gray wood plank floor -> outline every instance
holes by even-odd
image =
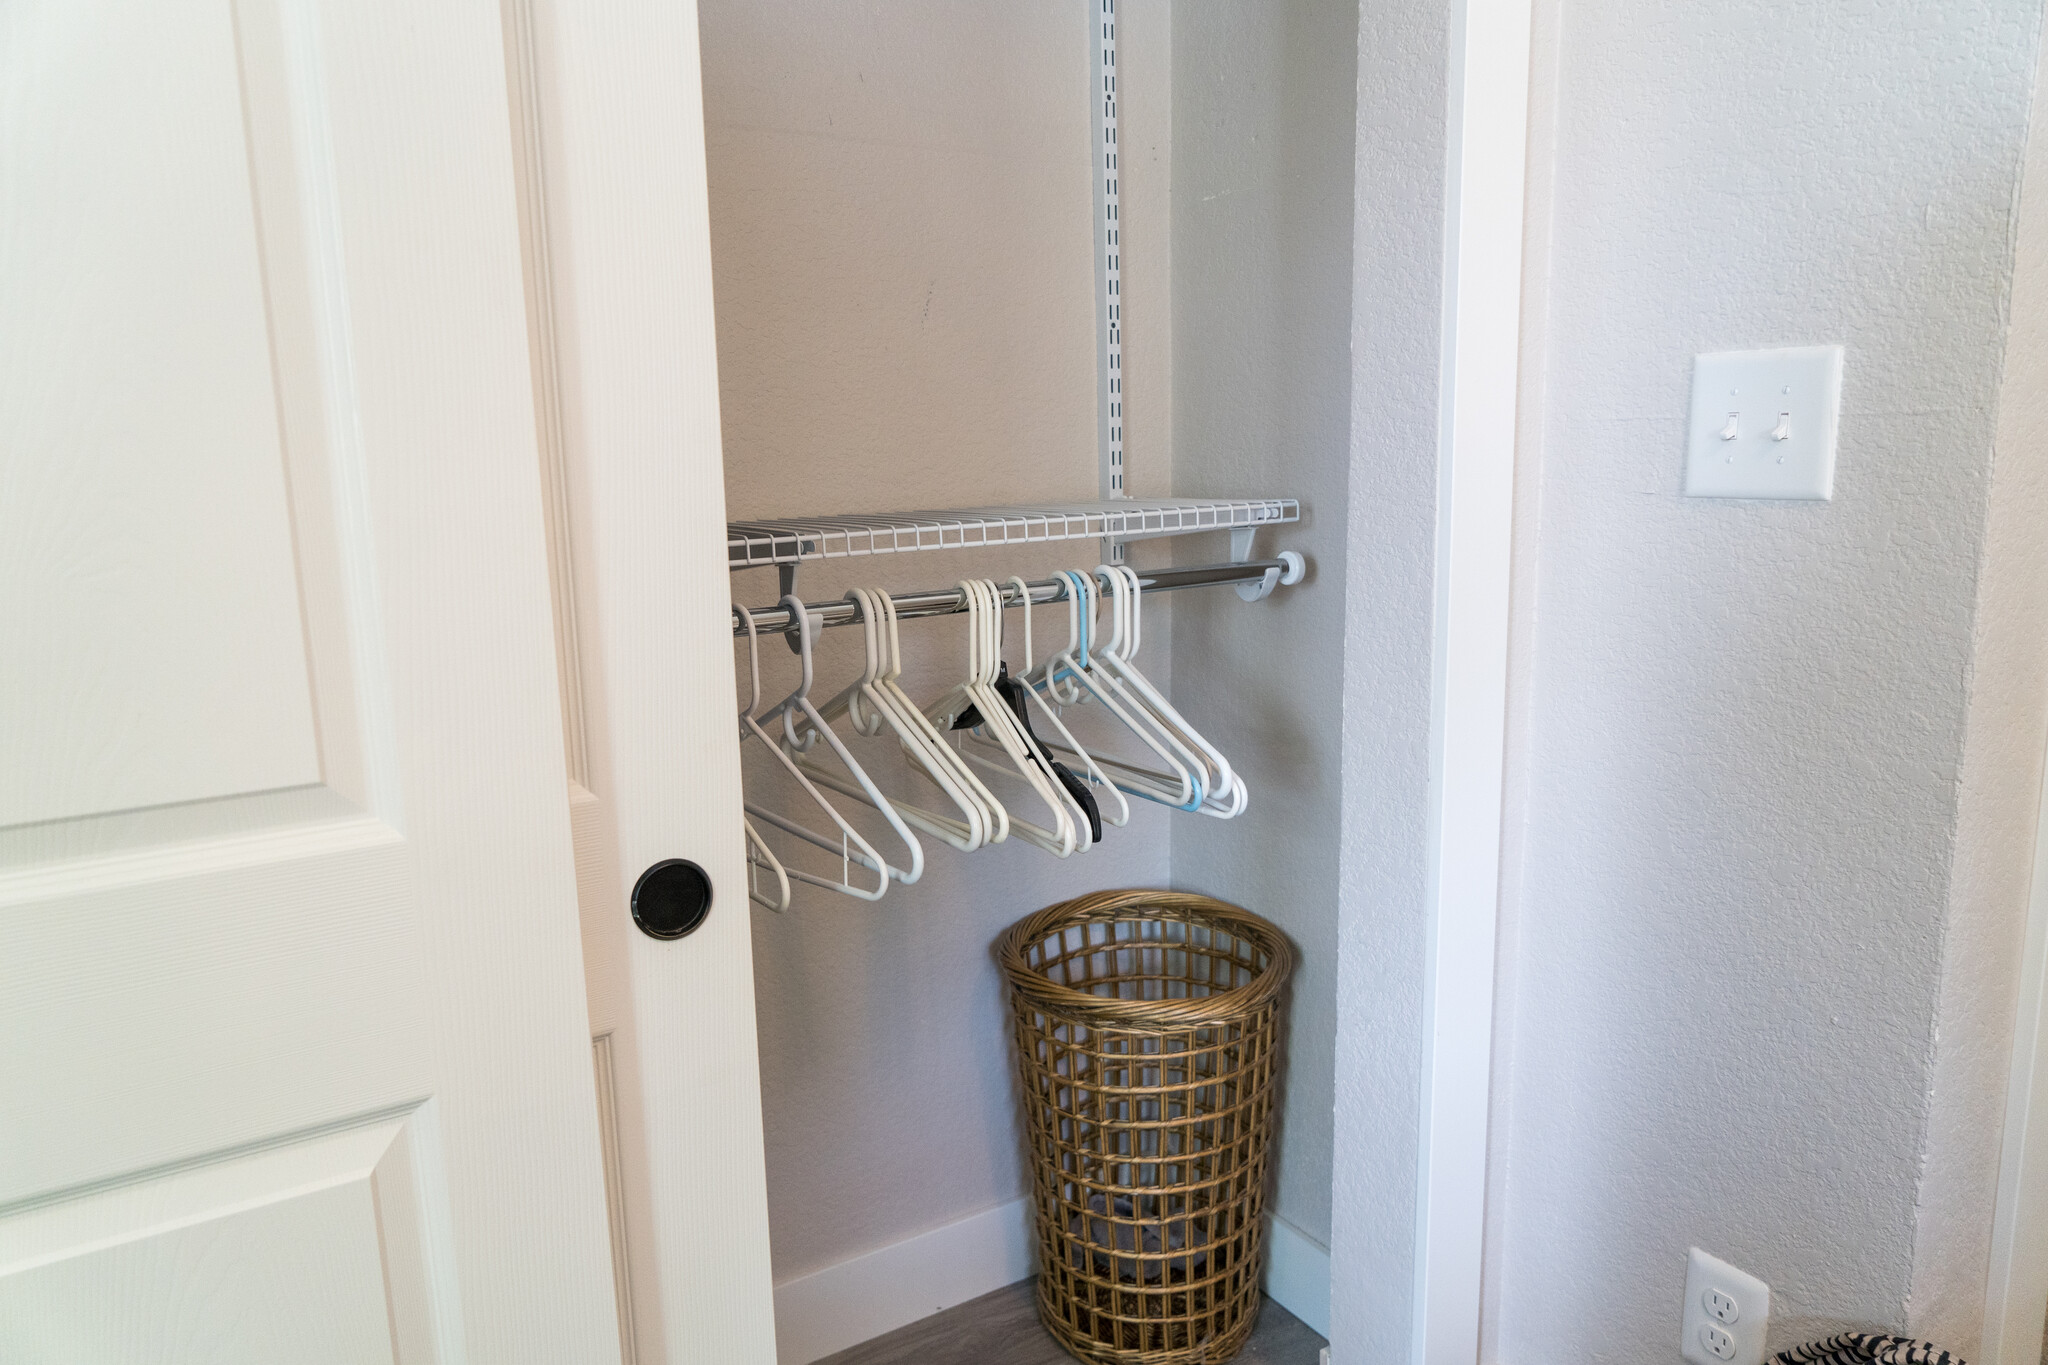
[[[816,1365],[1071,1365],[1072,1359],[1037,1322],[1032,1280],[1024,1280],[823,1359]],[[1316,1365],[1324,1339],[1268,1298],[1262,1307],[1254,1334],[1232,1365]]]

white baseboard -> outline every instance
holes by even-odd
[[[1021,1198],[776,1286],[774,1295],[779,1365],[809,1365],[816,1360],[1030,1276],[1035,1271],[1029,1201]]]
[[[776,1286],[775,1307],[779,1365],[804,1365],[1031,1276],[1035,1267],[1029,1201],[1021,1198]],[[1277,1216],[1270,1221],[1266,1292],[1284,1308],[1326,1338],[1329,1330],[1330,1283],[1328,1250]]]
[[[1324,1338],[1329,1337],[1331,1289],[1329,1251],[1287,1221],[1271,1217],[1267,1245],[1266,1294]]]

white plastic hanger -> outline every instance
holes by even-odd
[[[1092,574],[1071,570],[1061,575],[1068,581],[1071,609],[1068,649],[1049,658],[1034,679],[1055,700],[1066,706],[1091,699],[1097,702],[1166,765],[1166,771],[1144,768],[1135,762],[1102,754],[1093,755],[1119,790],[1183,809],[1197,809],[1203,797],[1202,766],[1160,730],[1147,711],[1124,696],[1119,680],[1104,670],[1098,656],[1095,605],[1100,592]]]
[[[945,740],[901,687],[902,655],[895,603],[888,594],[878,592],[873,595],[881,611],[883,641],[887,651],[887,662],[877,679],[876,690],[889,698],[907,722],[913,722],[937,753],[952,765],[965,788],[985,809],[990,831],[985,842],[1000,843],[1008,839],[1009,817],[1003,805],[980,779],[969,765]]]
[[[1142,589],[1136,571],[1127,566],[1104,565],[1097,569],[1123,590],[1117,594],[1122,627],[1103,654],[1103,662],[1151,714],[1153,720],[1205,765],[1206,796],[1199,812],[1221,818],[1233,818],[1244,810],[1248,793],[1222,753],[1206,739],[1175,709],[1165,695],[1140,672],[1133,661],[1141,643]]]
[[[1017,724],[1006,702],[992,686],[999,664],[999,647],[995,621],[1001,609],[993,584],[982,580],[964,580],[958,585],[967,607],[969,651],[967,680],[953,688],[924,712],[937,728],[947,730],[971,707],[981,716],[983,733],[998,744],[1009,761],[1001,766],[968,752],[969,759],[990,770],[1025,780],[1053,818],[1050,830],[1011,814],[1010,832],[1064,859],[1077,848],[1077,830],[1070,799],[1052,776],[1048,763]]]
[[[751,900],[780,914],[788,909],[791,896],[790,879],[784,866],[764,841],[749,818],[743,812],[743,820],[749,876],[748,893]],[[760,891],[758,871],[765,867],[775,880],[776,894],[771,896]]]
[[[1108,640],[1091,649],[1091,666],[1108,690],[1115,694],[1127,710],[1171,749],[1179,760],[1193,770],[1200,799],[1182,804],[1177,808],[1190,811],[1210,809],[1214,803],[1213,785],[1219,774],[1155,703],[1164,700],[1123,658],[1133,637],[1133,579],[1127,579],[1113,566],[1103,565],[1097,571],[1109,586],[1112,604],[1112,628]]]
[[[786,870],[743,810],[742,820],[746,843],[746,859],[749,866],[749,899],[779,913],[786,911],[790,904],[791,888]],[[759,682],[757,641],[751,615],[744,607],[734,606],[733,611],[745,624],[749,639],[749,675],[750,697],[741,710],[741,743],[748,737],[747,720],[759,706]],[[776,895],[770,896],[760,891],[758,872],[765,867],[775,879]]]
[[[961,814],[957,819],[894,800],[890,804],[909,823],[940,838],[960,851],[972,851],[990,840],[994,827],[983,788],[915,707],[900,706],[882,685],[882,674],[891,669],[901,672],[894,655],[894,615],[886,594],[855,587],[846,597],[857,605],[864,638],[864,672],[820,710],[828,722],[845,714],[855,732],[872,738],[892,730],[913,767],[938,786]],[[816,763],[800,756],[797,762],[819,783],[853,798],[866,800],[863,790]],[[810,729],[796,742],[784,740],[795,755],[810,751],[820,733]]]
[[[1006,585],[1014,585],[1023,606],[1023,667],[1015,676],[1042,720],[1050,727],[1051,735],[1040,737],[1049,757],[1055,754],[1076,760],[1082,771],[1078,774],[1094,787],[1098,815],[1103,823],[1119,828],[1127,824],[1131,814],[1127,800],[1063,722],[1061,715],[1030,681],[1043,668],[1034,668],[1029,588],[1021,576],[1011,576]],[[1078,641],[1078,606],[1069,587],[1069,641]]]
[[[743,800],[743,825],[749,869],[749,899],[779,913],[786,911],[791,903],[790,873],[749,818],[756,808]],[[760,737],[779,760],[787,761],[754,719],[759,703],[758,639],[750,612],[736,604],[733,609],[747,628],[749,644],[749,673],[750,695],[740,712],[740,739],[742,746],[751,735]],[[800,774],[795,774],[815,802],[855,841],[860,838]],[[877,899],[887,887],[886,876],[871,895],[843,883],[835,888],[868,899]],[[775,880],[776,892],[772,897],[760,891],[758,872],[765,867]],[[799,874],[802,881],[820,880]]]
[[[1180,809],[1199,810],[1206,795],[1200,761],[1158,726],[1147,710],[1126,697],[1120,680],[1102,667],[1095,635],[1097,585],[1092,575],[1081,571],[1065,571],[1071,606],[1069,643],[1065,650],[1051,656],[1031,680],[1062,706],[1093,699],[1142,743],[1165,767],[1165,771],[1145,768],[1133,762],[1098,753],[1094,759],[1119,790]]]
[[[733,606],[747,631],[751,685],[750,703],[740,713],[741,742],[756,736],[841,832],[836,842],[753,802],[744,802],[744,813],[824,849],[841,853],[842,876],[836,881],[776,862],[786,877],[866,900],[879,900],[888,889],[889,875],[883,859],[867,840],[849,824],[760,724],[755,714],[759,701],[758,637],[753,619],[745,607]],[[856,885],[851,881],[851,866],[856,863],[877,873],[877,883],[872,889]],[[802,651],[804,680],[795,694],[775,709],[777,714],[808,688],[810,667],[807,647]],[[796,620],[808,623],[799,603],[796,609]],[[757,831],[752,836],[764,852],[768,851]]]
[[[879,811],[908,853],[907,866],[883,865],[890,878],[904,885],[915,883],[921,876],[924,863],[922,846],[889,799],[871,779],[807,696],[813,677],[813,637],[818,625],[793,592],[781,600],[790,611],[798,639],[802,673],[798,688],[779,706],[785,753],[793,760],[822,737],[853,780],[853,785],[836,776],[830,785]],[[799,717],[808,722],[809,734],[802,743],[798,742]],[[815,759],[808,766],[814,779],[822,768]]]
[[[875,677],[865,693],[871,714],[863,715],[856,704],[848,712],[867,733],[877,733],[884,722],[896,731],[907,750],[914,746],[920,771],[943,790],[967,818],[964,824],[942,817],[930,817],[946,826],[941,836],[963,851],[970,851],[986,842],[999,842],[1008,836],[1008,818],[1000,803],[896,684],[902,670],[900,639],[894,605],[886,592],[867,590],[866,614],[875,622],[878,666]]]
[[[1087,807],[1054,768],[1054,758],[1004,690],[995,685],[1003,678],[1006,667],[1002,652],[1004,633],[1003,588],[993,580],[978,580],[988,609],[993,665],[990,674],[990,690],[1003,704],[1003,719],[1024,747],[1035,770],[1044,776],[1076,828],[1076,852],[1088,852],[1097,841]],[[1028,587],[1021,578],[1012,577],[1019,591],[1027,640],[1025,668],[1029,668],[1030,601]],[[1010,681],[1021,683],[1021,673]],[[981,731],[969,732],[980,739]]]
[[[1000,591],[992,580],[970,580],[970,585],[979,597],[978,609],[982,628],[981,679],[977,689],[982,702],[978,709],[984,723],[977,729],[982,737],[993,737],[1013,757],[1010,765],[994,763],[965,749],[966,734],[962,734],[961,756],[993,772],[1021,772],[1055,816],[1051,839],[1024,829],[1026,839],[1062,857],[1088,849],[1092,843],[1084,812],[1052,772],[1049,757],[1018,720],[1006,697],[994,685],[1002,669],[1001,648],[1002,605]]]
[[[1226,797],[1236,780],[1228,761],[1184,720],[1166,697],[1136,667],[1134,661],[1142,640],[1142,586],[1137,572],[1128,566],[1103,565],[1097,570],[1122,584],[1121,603],[1124,629],[1120,640],[1113,640],[1105,660],[1132,689],[1142,696],[1154,714],[1206,760],[1209,770],[1208,790],[1212,798]]]

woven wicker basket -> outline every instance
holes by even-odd
[[[1034,1177],[1040,1319],[1071,1354],[1107,1365],[1191,1365],[1230,1360],[1248,1338],[1258,1314],[1264,1247],[1261,1215],[1272,1136],[1278,997],[1294,963],[1291,947],[1275,926],[1236,906],[1189,893],[1130,890],[1098,893],[1049,907],[1014,925],[998,943],[998,958],[1009,979]]]

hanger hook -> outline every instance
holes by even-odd
[[[800,598],[791,592],[783,597],[780,604],[789,610],[801,660],[801,680],[799,686],[782,704],[783,710],[807,696],[813,682],[812,622]]]
[[[1076,608],[1080,622],[1079,649],[1076,662],[1085,669],[1089,664],[1092,649],[1096,603],[1095,585],[1091,576],[1084,571],[1069,570],[1066,574],[1077,603]]]
[[[1002,656],[1003,621],[999,592],[992,579],[977,580],[977,588],[981,595],[985,634],[988,647],[984,667],[987,682],[992,685],[1003,667]]]
[[[850,588],[843,599],[855,604],[858,619],[863,626],[864,652],[864,684],[873,685],[880,671],[880,643],[877,630],[879,613],[872,592],[863,588]]]
[[[875,685],[882,668],[880,633],[878,623],[879,612],[874,600],[877,594],[866,588],[849,588],[842,600],[854,604],[857,618],[863,627],[863,671],[859,682],[849,687],[845,695],[847,715],[856,733],[871,736],[879,733],[883,720],[879,714],[871,714],[871,708],[864,706],[864,699]]]
[[[893,682],[900,677],[902,668],[901,661],[897,611],[893,597],[888,592],[876,592],[876,601],[882,615],[881,633],[884,637],[884,647],[887,652],[883,675],[885,681]]]
[[[1028,675],[1033,666],[1034,654],[1032,637],[1030,588],[1021,576],[1013,574],[1006,582],[1016,587],[1023,620],[1024,654],[1020,677]]]
[[[760,698],[760,685],[758,661],[758,637],[755,622],[749,610],[743,606],[734,603],[732,610],[740,619],[745,629],[748,641],[749,673],[751,699],[741,712],[742,717],[752,716],[758,710]]]
[[[1124,658],[1133,659],[1139,651],[1141,640],[1141,609],[1142,587],[1137,572],[1128,565],[1120,565],[1116,570],[1127,585],[1128,638]]]
[[[1126,631],[1127,604],[1126,600],[1127,588],[1113,566],[1103,564],[1097,566],[1095,573],[1107,584],[1111,601],[1112,622],[1109,641],[1103,650],[1113,657],[1122,658]]]
[[[989,618],[986,592],[983,580],[970,580],[969,587],[974,597],[971,619],[975,622],[982,645],[978,680],[985,685],[992,682],[999,664],[1000,640],[999,630],[992,630]]]
[[[981,625],[978,608],[978,597],[969,580],[961,580],[955,585],[961,596],[967,618],[968,662],[968,675],[970,680],[979,681],[981,661]]]
[[[1082,649],[1079,619],[1078,591],[1070,572],[1062,570],[1055,575],[1061,583],[1063,595],[1066,599],[1069,636],[1067,649],[1070,654]]]

